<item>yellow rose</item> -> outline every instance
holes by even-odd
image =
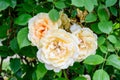
[[[95,54],[96,53],[97,45],[97,35],[92,32],[93,31],[88,28],[82,28],[79,26],[75,24],[73,26],[72,24],[71,31],[79,40],[79,46],[78,44],[79,49],[79,57],[78,55],[77,61],[79,61],[79,62],[86,58],[87,57],[92,54]]]
[[[38,46],[39,44],[40,39],[45,35],[48,30],[55,29],[59,29],[57,28],[61,25],[61,21],[59,20],[56,22],[52,22],[49,17],[47,13],[40,13],[38,14],[29,20],[28,25],[29,31],[28,35],[28,39],[31,41],[34,46]]]
[[[55,70],[53,71],[58,72],[62,69],[65,69],[69,67],[70,65],[71,67],[78,56],[78,50],[79,52],[78,43],[79,42],[77,38],[78,37],[76,37],[73,35],[69,33],[64,30],[60,29],[56,29],[58,30],[54,30],[48,31],[48,32],[40,41],[40,42],[42,45],[40,49],[39,49],[37,53],[37,57],[39,61],[45,63],[45,67],[49,70]]]

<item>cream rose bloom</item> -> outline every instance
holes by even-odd
[[[65,69],[69,67],[70,66],[72,66],[78,56],[78,52],[79,50],[78,45],[79,41],[78,41],[77,37],[76,37],[73,35],[69,33],[64,30],[60,29],[58,29],[56,30],[47,31],[49,32],[40,40],[42,41],[40,41],[42,45],[40,49],[39,49],[37,53],[37,57],[40,62],[45,63],[45,67],[49,70],[54,70],[55,72],[59,72],[61,69]]]
[[[78,44],[79,50],[79,55],[77,59],[78,62],[79,60],[79,62],[86,58],[87,57],[92,54],[95,54],[96,53],[97,45],[97,35],[92,32],[93,31],[88,28],[81,28],[79,25],[75,24],[73,26],[72,24],[70,31],[71,29],[71,31],[79,40],[79,46]]]
[[[29,31],[28,35],[28,39],[31,41],[34,46],[38,46],[39,44],[40,39],[44,36],[47,31],[53,29],[58,29],[58,28],[61,24],[61,20],[59,20],[56,22],[51,21],[48,15],[48,13],[40,13],[38,14],[29,20],[28,25]]]

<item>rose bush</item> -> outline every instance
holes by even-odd
[[[66,24],[70,24],[70,21],[68,21],[66,22],[64,18],[68,19],[66,20],[70,20],[67,16],[67,15],[62,12],[61,13],[61,17],[57,22],[51,21],[47,13],[40,13],[35,16],[29,20],[29,26],[28,24],[29,29],[28,38],[34,45],[38,47],[37,57],[40,62],[45,63],[45,67],[49,70],[55,70],[53,71],[58,72],[62,69],[67,69],[68,67],[73,65],[75,61],[79,61],[79,62],[83,60],[87,57],[91,55],[91,54],[95,54],[97,47],[97,35],[92,32],[89,28],[80,28],[80,26],[74,23],[70,28],[70,25],[66,25]],[[65,31],[64,28],[64,27],[68,27],[69,30],[69,27],[72,33],[68,32]],[[59,28],[63,28],[63,29],[60,29],[57,27],[62,26]],[[49,23],[48,21],[49,18]],[[34,43],[33,41],[34,39]],[[61,22],[63,23],[60,23]]]

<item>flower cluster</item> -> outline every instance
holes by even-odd
[[[28,38],[31,42],[33,46],[37,46],[38,50],[37,55],[38,60],[43,63],[45,63],[45,67],[49,70],[55,70],[53,71],[58,72],[62,69],[65,69],[74,64],[74,62],[78,61],[79,62],[83,60],[87,57],[92,54],[95,54],[97,47],[97,36],[88,28],[81,28],[80,25],[79,25],[75,23],[71,25],[70,26],[69,19],[66,14],[61,14],[60,19],[56,22],[54,22],[49,18],[48,13],[39,13],[39,14],[30,19],[28,25],[29,30],[28,37]],[[69,32],[62,28],[65,27],[69,28]]]

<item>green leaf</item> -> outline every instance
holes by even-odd
[[[99,55],[91,55],[89,56],[85,59],[83,63],[91,65],[97,65],[102,63],[103,61],[104,63],[104,58]]]
[[[34,72],[36,72],[37,80],[38,80],[44,77],[44,76],[47,72],[46,68],[45,68],[44,64],[40,63],[37,65],[36,71]]]
[[[58,11],[55,9],[53,9],[49,11],[49,16],[51,20],[55,22],[56,21],[58,20],[60,16]]]
[[[78,62],[75,62],[73,66],[72,66],[69,68],[75,72],[75,73],[79,74],[83,74],[84,72],[84,65],[82,65]]]
[[[42,12],[46,12],[47,13],[51,10],[48,8],[40,6],[36,6],[35,8],[35,12],[36,14]],[[31,10],[32,13],[34,9],[34,7],[34,6],[29,5],[33,8],[33,10]],[[30,7],[30,9],[31,9],[31,8]],[[28,9],[28,11],[29,11],[29,10]]]
[[[93,4],[92,0],[84,0],[84,5],[86,9],[90,12],[92,12],[94,8],[94,4]]]
[[[104,33],[109,34],[112,30],[113,23],[110,21],[105,21],[103,22],[99,22],[98,25],[99,30]]]
[[[58,78],[52,80],[65,80],[67,79],[60,77],[62,78]]]
[[[100,5],[98,8],[97,13],[100,20],[101,21],[105,21],[109,20],[110,16],[109,14],[110,14],[108,9],[103,5]]]
[[[0,55],[1,57],[5,57],[14,55],[14,52],[6,46],[0,46]]]
[[[120,40],[115,43],[115,47],[116,49],[120,49]]]
[[[119,1],[119,8],[120,6],[120,0]]]
[[[84,64],[85,69],[89,72],[87,73],[91,73],[95,67],[96,66],[92,65]],[[84,75],[84,72],[83,73]]]
[[[53,0],[46,0],[49,2],[53,2]]]
[[[22,76],[21,76],[22,77],[22,80],[32,80],[32,75],[35,70],[35,67],[36,65],[31,64],[32,62],[28,62],[28,64],[22,63],[21,67],[22,66],[21,68],[22,68]],[[37,79],[33,79],[33,80],[37,80]],[[23,74],[24,74],[24,77]],[[28,60],[27,58],[26,58]],[[25,74],[24,74],[25,73]]]
[[[36,53],[38,49],[36,47],[32,46],[28,46],[23,48],[19,51],[19,53],[17,54],[24,56],[32,58],[36,58]]]
[[[4,26],[0,26],[0,38],[4,38],[7,37],[7,32],[9,28],[9,26],[7,25],[2,25]]]
[[[22,11],[21,10],[24,12],[33,13],[31,12],[36,11],[37,6],[33,5],[35,4],[31,5],[33,4],[24,3],[20,5],[22,7],[19,9],[22,9],[18,11]],[[41,8],[40,6],[38,11],[42,10],[41,9]]]
[[[110,52],[114,52],[115,50],[112,44],[108,43],[107,45],[109,53]]]
[[[79,64],[79,62],[75,62],[73,66],[72,66],[69,68],[75,72],[75,73],[79,74],[83,74],[84,72],[84,65]]]
[[[16,59],[11,59],[10,62],[10,67],[13,72],[16,73],[21,67],[20,59],[14,58]]]
[[[106,2],[105,2],[107,7],[108,7],[112,6],[116,4],[117,0],[106,0]]]
[[[81,76],[77,77],[73,80],[87,80],[85,77]]]
[[[110,7],[110,10],[113,15],[117,17],[118,11],[117,13],[117,8],[115,7]]]
[[[10,1],[10,5],[12,8],[16,8],[15,7],[17,3],[17,0],[10,0],[11,2]]]
[[[113,35],[109,35],[107,38],[109,41],[115,44],[117,41],[116,37]]]
[[[55,4],[56,8],[61,9],[65,8],[66,6],[64,2],[62,1],[59,1],[55,2]]]
[[[19,49],[18,42],[17,43],[17,38],[15,38],[11,40],[10,43],[10,48],[16,53],[18,53]]]
[[[116,30],[120,28],[120,23],[115,23],[113,27],[113,30]]]
[[[61,71],[57,73],[54,73],[60,78],[62,75],[62,71]]]
[[[4,10],[10,5],[8,1],[6,0],[0,0],[0,11]]]
[[[72,0],[72,5],[76,6],[77,7],[83,7],[84,5],[84,0]]]
[[[110,55],[107,59],[107,63],[105,64],[110,65],[111,65],[116,68],[120,70],[120,57],[114,54]]]
[[[100,49],[103,53],[107,53],[108,51],[107,47],[102,45],[101,44]]]
[[[10,77],[10,79],[8,80],[17,80],[17,78],[15,77]]]
[[[23,28],[19,31],[17,35],[17,39],[19,47],[20,48],[22,48],[26,46],[30,45],[30,41],[28,39],[28,28],[26,27],[24,28]]]
[[[91,28],[95,33],[99,34],[103,33],[99,30],[98,26],[98,23],[93,23],[95,24],[91,24]]]
[[[2,17],[2,14],[0,14],[0,17]]]
[[[29,22],[28,21],[31,17],[31,15],[27,14],[23,14],[19,16],[19,17],[15,19],[15,24],[21,25],[25,25]]]
[[[97,6],[98,4],[97,0],[92,0],[93,4]]]
[[[34,71],[32,74],[32,80],[37,80],[36,73]]]
[[[8,51],[9,51],[8,47],[4,46],[0,46],[0,56],[3,57],[7,57],[8,55]]]
[[[104,45],[105,39],[103,36],[101,36],[99,37],[98,38],[98,44],[100,47],[103,43]]]
[[[90,13],[86,16],[85,20],[87,23],[96,21],[97,20],[97,16],[93,13]]]
[[[100,70],[96,70],[93,76],[93,80],[110,80],[110,78],[107,72],[102,69],[98,69]]]

